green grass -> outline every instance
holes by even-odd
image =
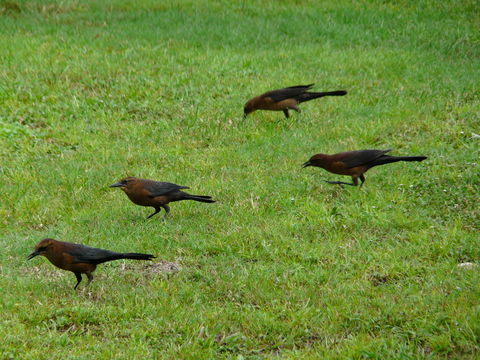
[[[355,359],[478,358],[480,345],[479,268],[458,268],[460,262],[479,262],[479,141],[472,133],[480,134],[480,19],[477,1],[376,1],[255,0],[249,1],[166,0],[40,1],[0,0],[0,242],[0,359],[128,359],[139,358],[190,359]],[[158,273],[142,262],[120,261],[98,266],[93,284],[74,293],[75,276],[55,268],[43,258],[25,261],[36,242],[45,236],[113,250],[155,253],[160,260],[179,262],[181,270],[173,274]],[[423,163],[397,163],[370,170],[363,189],[331,186],[321,180],[349,180],[318,169],[299,167],[315,152],[331,153],[362,148],[392,148],[395,155],[428,155]],[[216,205],[188,202],[172,203],[171,219],[163,223],[159,216],[144,220],[151,210],[132,205],[122,192],[107,186],[127,174],[191,186],[191,193],[215,196]],[[243,103],[248,99],[269,89],[314,82],[317,90],[349,90],[346,97],[321,99],[303,104],[303,112],[285,120],[282,113],[257,112],[242,121]]]

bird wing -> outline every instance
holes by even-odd
[[[357,151],[352,151],[343,153],[338,155],[338,161],[342,161],[348,168],[352,168],[358,166],[365,165],[377,159],[385,154],[392,150],[359,150]]]
[[[154,197],[163,195],[175,190],[184,189],[188,189],[189,187],[166,182],[150,181],[145,184],[145,189],[150,192],[149,196],[153,198]]]
[[[307,85],[302,85],[294,86],[276,90],[271,91],[264,94],[264,97],[269,97],[275,102],[279,102],[286,99],[293,98],[294,98],[300,95],[311,88],[314,84],[311,84]]]
[[[65,252],[73,257],[73,263],[91,263],[96,264],[110,260],[116,259],[121,254],[112,251],[90,247],[78,244],[74,244],[74,246],[70,246]]]

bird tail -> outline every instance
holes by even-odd
[[[96,264],[100,264],[109,261],[124,259],[141,260],[151,260],[156,257],[153,255],[148,254],[132,253],[119,253],[111,251],[110,250],[110,254],[95,259],[94,263]]]
[[[347,94],[347,91],[341,90],[336,90],[338,91],[322,92],[307,92],[300,94],[297,98],[298,102],[303,102],[322,97],[327,96],[343,96]]]
[[[377,159],[373,162],[373,166],[381,165],[400,161],[417,161],[419,162],[424,160],[428,158],[425,156],[399,156],[401,157],[394,156],[384,155]]]
[[[192,195],[190,194],[185,194],[185,195],[184,199],[188,200],[192,200],[200,202],[208,203],[212,203],[216,202],[214,199],[213,201],[211,196]]]
[[[136,253],[123,253],[121,258],[125,259],[144,260],[151,260],[156,257],[155,256],[150,254]]]
[[[112,252],[109,256],[104,256],[96,261],[94,262],[97,264],[103,263],[116,260],[123,259],[145,260],[151,260],[156,257],[154,255],[139,253],[118,253]]]

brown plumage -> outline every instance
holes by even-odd
[[[347,94],[347,92],[343,90],[324,92],[307,92],[312,88],[314,84],[310,84],[308,85],[301,85],[280,89],[270,91],[249,100],[247,102],[244,106],[244,117],[256,110],[260,110],[283,111],[286,118],[289,118],[289,109],[300,112],[298,105],[303,102],[326,96],[342,96]]]
[[[76,276],[77,282],[74,289],[77,288],[82,279],[81,273],[87,274],[88,282],[87,286],[93,279],[92,273],[98,264],[119,259],[151,260],[156,257],[152,255],[139,253],[119,253],[103,249],[93,248],[78,244],[64,242],[48,238],[42,240],[35,246],[35,250],[28,257],[29,260],[39,255],[45,256],[52,264],[61,269],[73,272]]]
[[[347,175],[351,175],[353,183],[349,183],[338,181],[325,181],[328,183],[333,184],[358,186],[358,178],[363,184],[365,180],[364,173],[372,167],[400,161],[423,161],[428,157],[422,156],[403,156],[399,157],[386,155],[390,150],[359,150],[339,153],[331,155],[325,154],[317,154],[312,156],[309,161],[304,163],[303,167],[313,166],[320,167],[334,174]]]
[[[147,218],[149,218],[160,212],[160,208],[165,209],[165,216],[166,218],[170,210],[169,206],[167,204],[171,202],[185,200],[192,200],[207,203],[214,203],[210,196],[192,195],[180,190],[183,189],[188,189],[189,187],[166,182],[159,182],[157,181],[132,177],[127,177],[109,186],[111,187],[120,187],[133,203],[142,206],[147,206],[155,208],[155,212],[148,216]]]

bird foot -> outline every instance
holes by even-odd
[[[344,187],[341,185],[344,185],[357,186],[353,183],[349,183],[338,181],[327,181],[325,180],[323,181],[329,184],[336,184],[342,186],[340,187]]]

